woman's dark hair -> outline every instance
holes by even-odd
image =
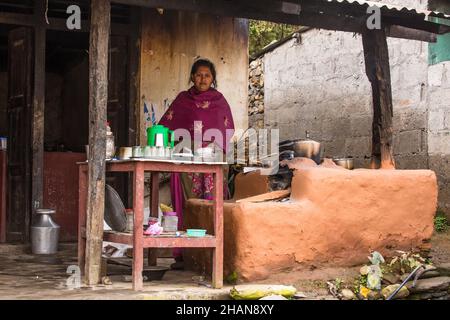
[[[204,67],[208,67],[210,70],[213,78],[212,87],[217,88],[216,72],[214,64],[209,60],[207,59],[197,59],[193,64],[191,68],[189,83],[194,81],[192,79],[199,67],[203,66]]]

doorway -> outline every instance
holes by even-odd
[[[8,242],[28,242],[32,217],[31,194],[31,168],[32,161],[31,138],[31,120],[33,91],[34,32],[33,28],[0,25],[0,136],[8,137],[7,201],[6,218],[6,237]],[[89,125],[89,33],[47,30],[46,40],[45,107],[44,126],[44,168],[44,172],[54,172],[50,159],[57,159],[59,167],[65,158],[73,168],[75,161],[74,155],[82,154],[85,160],[85,146],[88,142]],[[130,68],[129,37],[125,35],[112,35],[110,41],[107,114],[115,139],[116,146],[128,146],[130,128],[134,128],[135,124],[130,122],[130,94]],[[44,203],[51,206],[57,210],[56,222],[61,225],[63,240],[75,240],[78,220],[77,184],[72,183],[61,176],[60,180],[48,179],[44,175]],[[120,195],[125,205],[128,205],[128,176],[124,174],[108,174],[106,182],[114,187]],[[69,190],[71,194],[61,194],[57,191]],[[60,187],[61,182],[68,184],[64,188]],[[52,183],[58,183],[58,186],[47,186]]]

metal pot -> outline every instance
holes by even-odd
[[[296,157],[304,157],[309,158],[313,160],[318,164],[320,163],[320,156],[321,144],[318,142],[311,140],[298,140],[300,141],[295,141],[293,145],[293,149]]]
[[[59,234],[60,226],[58,225],[52,220],[51,215],[55,214],[55,210],[51,209],[36,209],[36,217],[34,222],[31,228],[31,248],[33,254],[56,254],[58,247]]]
[[[353,158],[335,158],[337,159],[333,159],[334,163],[339,166],[343,167],[350,170],[354,169],[354,162]]]

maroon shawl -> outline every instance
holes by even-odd
[[[159,122],[159,124],[167,127],[171,130],[182,128],[190,131],[192,142],[194,138],[194,121],[202,121],[202,127],[197,126],[196,130],[202,130],[202,137],[206,130],[214,128],[218,129],[222,133],[223,141],[216,140],[215,142],[225,151],[227,150],[228,141],[230,140],[234,132],[234,123],[230,107],[223,95],[218,91],[212,88],[207,91],[203,92],[198,91],[195,87],[191,87],[188,91],[181,92],[172,103]],[[228,136],[225,134],[228,128]],[[203,148],[207,143],[202,144]]]

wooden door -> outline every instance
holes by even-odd
[[[7,241],[28,242],[31,218],[31,125],[33,86],[33,30],[29,28],[19,28],[10,31],[8,39],[8,102],[7,106],[8,120],[8,175],[7,186],[8,190],[7,213]]]
[[[108,94],[107,117],[109,124],[114,135],[116,148],[128,146],[128,131],[129,125],[128,116],[129,108],[128,104],[129,82],[129,69],[128,38],[124,36],[111,35],[110,40],[108,82]],[[128,204],[128,175],[123,173],[108,173],[106,183],[111,185],[119,194],[126,207]]]

